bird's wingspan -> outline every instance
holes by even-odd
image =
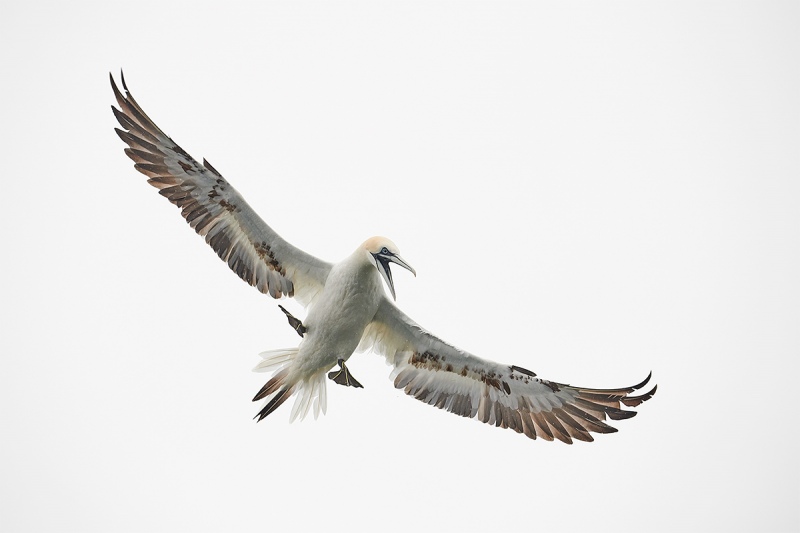
[[[530,438],[558,439],[570,445],[574,439],[592,442],[591,432],[610,433],[618,430],[606,423],[605,419],[618,420],[634,417],[635,411],[621,409],[621,405],[634,407],[652,397],[657,388],[638,396],[628,396],[632,392],[645,386],[650,376],[637,385],[618,389],[591,389],[548,381],[521,367],[500,364],[479,358],[450,345],[423,329],[385,298],[362,339],[360,349],[372,349],[385,357],[394,367],[392,374],[395,386],[421,401],[459,415],[523,433]]]
[[[112,107],[113,112],[123,129],[115,129],[119,136],[129,147],[124,151],[135,163],[135,168],[149,178],[148,182],[159,189],[160,193],[181,209],[183,217],[198,234],[204,237],[206,241],[237,275],[260,291],[274,297],[293,296],[304,305],[308,305],[322,288],[332,266],[296,248],[283,239],[259,217],[236,190],[205,159],[201,165],[158,128],[135,101],[122,79],[123,95],[110,75],[113,90],[120,109]]]

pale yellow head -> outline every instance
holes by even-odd
[[[370,254],[374,261],[376,267],[386,282],[394,299],[396,299],[396,295],[392,279],[389,263],[395,263],[410,271],[416,276],[415,270],[404,260],[400,257],[398,248],[391,240],[385,237],[375,236],[366,240],[362,245],[365,250]]]

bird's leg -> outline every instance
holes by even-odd
[[[344,360],[340,358],[338,361],[340,368],[329,373],[328,374],[328,378],[334,381],[335,383],[346,386],[351,386],[357,388],[364,388],[350,373],[345,364]]]
[[[295,317],[282,306],[279,303],[279,307],[287,317],[290,325],[302,338],[307,331],[307,328],[303,325],[301,321]]]

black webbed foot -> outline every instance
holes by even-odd
[[[279,307],[287,317],[290,325],[302,338],[307,331],[307,328],[303,325],[301,321],[295,317],[282,306],[279,303]]]
[[[338,384],[346,386],[351,386],[357,388],[364,388],[350,373],[343,359],[339,359],[338,362],[340,369],[328,373],[328,378]]]

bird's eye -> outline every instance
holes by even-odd
[[[383,247],[380,253],[384,255],[388,255],[390,253],[387,247]]]

